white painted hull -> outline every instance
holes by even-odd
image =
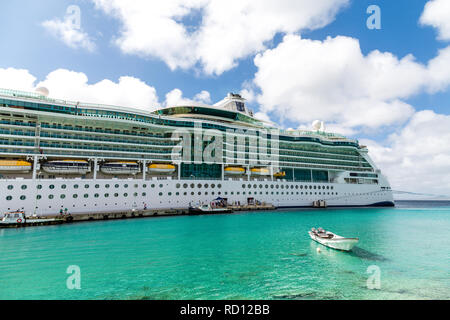
[[[331,239],[326,239],[319,237],[311,232],[309,232],[311,239],[323,245],[334,249],[346,251],[349,251],[358,243],[359,239],[357,238],[346,238],[340,237],[338,236]]]
[[[138,179],[80,179],[75,178],[67,179],[26,179],[0,180],[0,212],[5,212],[22,209],[28,214],[35,213],[39,215],[56,214],[62,209],[67,208],[70,214],[102,212],[107,211],[111,212],[125,210],[152,208],[164,209],[169,208],[188,208],[190,203],[209,203],[219,196],[228,199],[228,203],[239,200],[241,204],[246,203],[249,198],[268,203],[280,208],[287,207],[312,207],[313,201],[321,199],[326,201],[328,207],[339,206],[364,206],[393,204],[392,191],[382,190],[379,185],[363,185],[328,183],[314,183],[266,181],[194,180],[151,180],[148,176],[148,180]]]

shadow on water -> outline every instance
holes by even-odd
[[[388,259],[383,256],[377,254],[366,250],[359,247],[354,247],[349,253],[349,255],[363,259],[373,261],[388,261]]]

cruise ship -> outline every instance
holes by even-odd
[[[33,93],[0,88],[0,214],[15,210],[22,210],[28,215],[49,215],[61,212],[76,214],[130,210],[176,208],[187,208],[192,203],[208,203],[219,197],[231,202],[246,203],[252,201],[269,203],[277,207],[311,207],[319,201],[329,207],[346,206],[394,206],[392,191],[387,180],[368,155],[368,149],[357,141],[324,130],[323,123],[316,121],[311,130],[281,130],[273,124],[257,119],[240,95],[231,93],[224,99],[214,105],[191,105],[167,107],[152,111],[133,108],[74,102],[51,98],[45,88],[39,88]]]

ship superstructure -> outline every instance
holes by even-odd
[[[20,209],[29,214],[53,214],[63,210],[72,214],[148,208],[187,208],[192,201],[208,203],[218,197],[242,203],[255,200],[270,203],[278,207],[308,207],[318,200],[325,200],[328,206],[356,206],[393,205],[392,191],[387,180],[369,157],[367,148],[354,140],[316,128],[310,131],[300,130],[279,130],[272,124],[256,119],[240,95],[232,94],[213,106],[201,105],[176,106],[159,109],[153,112],[137,109],[67,101],[48,98],[46,90],[33,93],[0,89],[0,213]]]

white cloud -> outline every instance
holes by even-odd
[[[341,132],[353,132],[356,128],[373,131],[381,127],[403,124],[414,112],[414,108],[401,100],[425,90],[432,92],[446,89],[450,83],[450,47],[442,50],[437,57],[425,65],[417,62],[411,54],[400,59],[388,52],[373,51],[366,56],[362,53],[357,39],[340,36],[320,41],[304,39],[296,35],[287,35],[277,47],[256,56],[255,61],[258,70],[253,81],[254,90],[258,92],[257,99],[261,106],[260,111],[277,116],[282,122],[286,119],[297,124],[309,124],[316,119],[332,122],[329,126],[339,128]]]
[[[165,105],[170,107],[171,106],[176,106],[197,105],[201,105],[210,104],[211,100],[209,92],[205,91],[201,91],[201,92],[195,95],[193,99],[184,98],[183,96],[183,92],[179,89],[173,89],[173,90],[166,94],[166,100]]]
[[[412,192],[450,196],[450,115],[437,114],[430,110],[424,110],[416,113],[400,132],[390,135],[385,144],[381,144],[370,140],[361,140],[361,144],[366,144],[369,148],[369,154],[381,169],[389,178],[394,190],[408,191]]]
[[[22,69],[9,68],[5,69],[0,68],[0,88],[9,89],[29,91],[34,89],[34,84],[37,78],[30,74],[28,70]]]
[[[115,42],[123,52],[148,57],[155,57],[164,61],[172,70],[178,68],[186,69],[199,66],[208,74],[220,74],[234,67],[239,60],[266,48],[266,44],[272,40],[276,33],[290,33],[305,29],[314,29],[322,27],[330,23],[341,8],[347,4],[350,0],[323,0],[319,1],[299,0],[191,0],[187,1],[177,0],[168,1],[148,0],[125,1],[117,0],[93,0],[97,8],[118,19],[122,25],[120,33]]]
[[[438,40],[450,40],[450,1],[446,0],[433,0],[427,2],[424,10],[420,19],[420,23],[423,25],[428,25],[433,27],[438,30]]]
[[[50,97],[68,100],[93,103],[106,104],[134,108],[148,111],[152,111],[159,105],[158,98],[155,88],[136,78],[127,76],[120,77],[117,83],[107,79],[91,84],[88,83],[88,78],[86,74],[62,69],[58,69],[48,74],[44,80],[36,84],[36,77],[31,74],[27,70],[10,68],[8,69],[0,69],[0,88],[29,91],[33,91],[38,87],[42,86],[48,88],[50,92]]]
[[[82,48],[87,50],[91,52],[95,51],[96,47],[94,42],[89,35],[73,22],[71,17],[67,16],[62,20],[56,18],[56,19],[44,21],[41,25],[50,32],[54,36],[63,42],[68,46],[72,48]]]

